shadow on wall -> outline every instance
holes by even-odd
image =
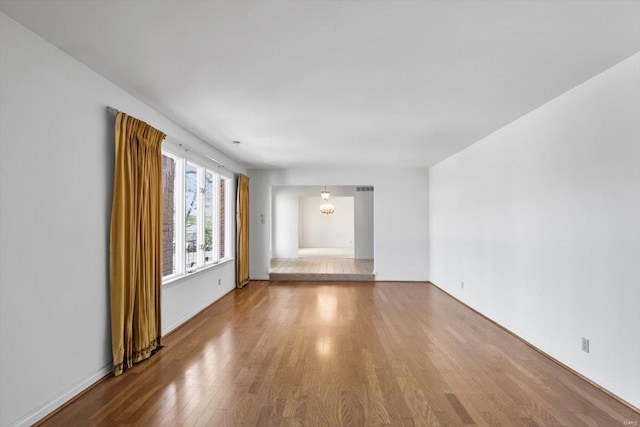
[[[110,242],[111,209],[113,197],[113,177],[115,161],[115,116],[105,108],[104,114],[107,115],[104,122],[107,125],[104,133],[105,137],[104,141],[105,147],[104,153],[108,153],[105,162],[108,166],[104,169],[106,177],[104,177],[105,187],[104,195],[105,199],[105,205],[110,207],[105,213],[106,217],[104,223],[106,224],[105,237],[105,247],[109,248]],[[105,286],[105,293],[106,313],[110,313],[110,266],[109,251],[106,251],[105,268],[106,277],[104,282]],[[111,323],[110,318],[105,321],[106,326],[106,330],[104,335],[106,352],[111,356],[112,352],[111,327]]]

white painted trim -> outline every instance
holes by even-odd
[[[45,417],[63,405],[107,375],[112,371],[112,363],[109,363],[85,379],[80,381],[71,387],[32,411],[22,418],[9,425],[8,427],[26,427],[31,426]]]

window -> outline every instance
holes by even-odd
[[[214,174],[207,170],[205,174],[204,193],[205,200],[204,225],[204,262],[207,264],[214,262],[214,242],[213,238],[214,226],[214,181],[215,179]]]
[[[218,231],[219,241],[218,243],[219,247],[219,258],[225,258],[230,252],[228,235],[230,235],[230,225],[226,218],[230,213],[229,205],[230,200],[227,196],[230,192],[230,180],[227,178],[221,177],[219,187],[219,227]]]
[[[185,169],[185,236],[186,260],[185,269],[188,272],[197,267],[198,263],[197,257],[199,244],[198,237],[198,208],[200,204],[199,200],[198,173],[198,168],[193,164],[188,162]]]
[[[181,270],[177,262],[182,258],[178,251],[182,246],[178,243],[181,239],[181,224],[178,207],[182,205],[176,196],[180,194],[182,170],[181,170],[182,162],[176,157],[167,153],[163,153],[162,162],[163,192],[163,212],[162,235],[163,242],[162,253],[162,257],[163,277],[169,277],[174,276]]]
[[[216,173],[205,166],[163,150],[163,243],[162,258],[163,280],[167,281],[215,264],[231,256],[230,243],[229,195],[231,191],[231,180]]]
[[[176,221],[175,214],[175,183],[176,161],[171,157],[163,155],[162,160],[163,204],[162,234],[163,238],[162,258],[163,276],[168,276],[174,274],[176,270],[175,267],[176,258],[175,249],[176,249],[175,240]]]

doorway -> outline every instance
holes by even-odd
[[[374,211],[373,186],[329,186],[330,196],[327,201],[320,196],[324,186],[273,186],[272,191],[272,217],[270,275],[270,280],[374,280]],[[323,204],[331,204],[330,209],[322,209]]]

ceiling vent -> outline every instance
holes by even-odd
[[[374,191],[374,187],[372,186],[364,186],[360,187],[356,187],[356,191],[359,192],[363,192]]]

